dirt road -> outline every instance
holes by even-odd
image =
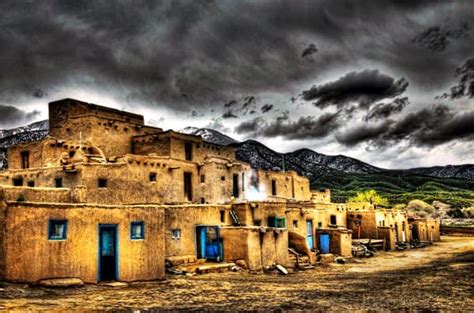
[[[143,310],[151,309],[172,310],[294,310],[309,309],[313,311],[339,310],[422,309],[449,309],[459,311],[474,311],[474,237],[443,237],[443,241],[432,246],[421,249],[383,253],[374,258],[363,259],[363,263],[353,263],[341,265],[321,266],[316,269],[284,276],[267,274],[263,275],[252,275],[244,273],[234,273],[210,274],[192,277],[176,276],[169,277],[166,281],[147,283],[135,283],[127,287],[117,288],[91,285],[75,289],[57,289],[33,288],[21,285],[3,284],[0,293],[0,309],[35,310],[68,310],[72,309],[85,310],[105,310],[110,309]]]

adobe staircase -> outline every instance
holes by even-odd
[[[311,264],[309,256],[300,254],[293,249],[292,248],[288,248],[290,261],[294,264],[294,268],[296,269],[303,270],[312,269],[315,267]]]

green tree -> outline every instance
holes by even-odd
[[[384,206],[388,206],[388,199],[379,195],[374,189],[370,189],[372,190],[362,191],[357,193],[357,195],[348,199],[348,202],[369,202],[375,204]]]

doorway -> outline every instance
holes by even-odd
[[[184,184],[184,195],[186,200],[191,201],[192,201],[192,173],[188,172],[184,172],[184,178],[183,176]]]
[[[307,235],[307,242],[310,250],[312,251],[314,250],[313,229],[313,224],[312,220],[308,220],[306,221]]]
[[[98,281],[109,281],[118,280],[118,254],[117,249],[118,245],[117,243],[118,239],[117,232],[117,225],[101,224],[99,226],[99,262]]]
[[[196,234],[197,254],[197,258],[200,259],[212,260],[220,263],[223,259],[223,254],[222,241],[220,237],[220,232],[218,226],[196,226]]]
[[[232,194],[234,198],[238,198],[239,196],[239,175],[237,174],[233,174],[233,192]]]
[[[185,147],[185,160],[190,161],[192,161],[193,155],[193,146],[192,142],[185,142],[184,149]]]

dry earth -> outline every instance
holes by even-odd
[[[6,310],[145,310],[153,309],[164,310],[307,310],[315,311],[368,310],[441,310],[474,311],[474,237],[442,237],[443,241],[432,246],[420,249],[382,253],[376,257],[362,260],[362,263],[352,263],[341,265],[321,266],[316,269],[284,276],[276,274],[254,275],[243,273],[233,273],[209,274],[191,277],[181,276],[171,276],[162,282],[135,283],[127,287],[118,288],[90,285],[81,288],[65,289],[51,289],[3,283],[0,292],[0,308]]]

